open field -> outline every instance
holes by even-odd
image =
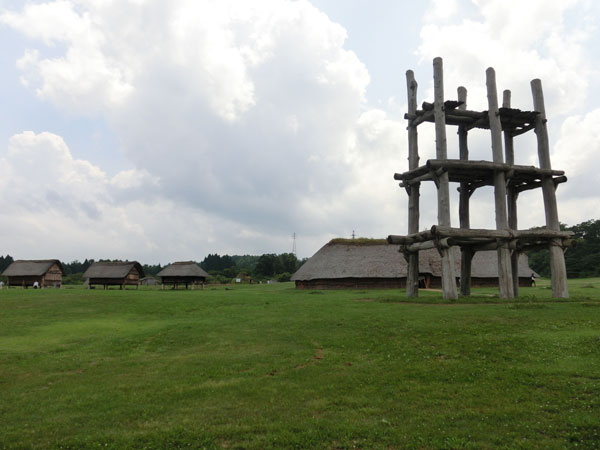
[[[476,289],[477,297],[445,303],[438,292],[422,292],[418,301],[407,302],[401,291],[296,291],[291,284],[215,288],[198,291],[48,289],[42,290],[3,289],[0,293],[0,448],[463,448],[600,448],[600,278],[570,282],[571,299],[552,301],[547,281],[540,280],[537,288],[522,288],[519,300],[500,302],[494,289]]]

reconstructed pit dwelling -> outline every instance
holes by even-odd
[[[471,263],[474,253],[481,250],[497,250],[500,298],[512,298],[518,295],[518,254],[529,249],[544,247],[550,250],[553,297],[568,298],[564,249],[569,246],[572,233],[560,231],[555,191],[559,183],[567,181],[563,171],[551,169],[545,109],[541,80],[537,79],[531,81],[534,111],[522,111],[511,107],[511,93],[507,89],[503,94],[503,105],[499,108],[494,68],[488,68],[486,72],[488,111],[472,111],[466,109],[467,92],[464,87],[457,88],[458,101],[444,100],[443,73],[442,59],[438,57],[433,60],[434,103],[423,102],[422,109],[417,109],[417,83],[411,70],[407,71],[408,113],[404,115],[408,122],[409,171],[393,175],[409,195],[408,236],[389,235],[387,242],[400,245],[408,263],[406,296],[418,296],[419,264],[419,251],[436,247],[442,258],[442,289],[445,300],[458,298],[455,269],[450,246],[460,246],[461,253],[460,295],[470,295],[471,281]],[[545,230],[517,230],[517,198],[521,191],[542,188],[546,222]],[[496,229],[470,229],[469,198],[476,189],[488,185],[494,187]],[[419,232],[419,207],[420,183],[424,181],[433,181],[437,188],[438,224],[426,231]],[[537,135],[539,167],[515,165],[513,138],[531,130]],[[472,128],[489,129],[491,133],[492,161],[469,161],[468,133]],[[417,127],[424,122],[435,122],[436,159],[427,160],[425,165],[419,166],[418,140]],[[449,202],[449,182],[459,182],[459,212],[460,228],[451,228]],[[459,159],[447,159],[446,125],[458,126]]]

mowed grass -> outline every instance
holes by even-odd
[[[600,278],[572,282],[569,301],[552,301],[548,282],[540,280],[536,288],[521,289],[521,297],[514,301],[499,300],[494,289],[475,290],[474,297],[444,303],[439,292],[422,292],[420,299],[408,301],[400,290],[347,291],[296,291],[291,284],[222,288],[191,291],[50,289],[40,290],[5,289],[0,291],[0,448],[383,448],[600,448]]]

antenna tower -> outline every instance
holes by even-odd
[[[294,231],[293,236],[293,242],[292,253],[295,257],[296,255],[296,234]]]

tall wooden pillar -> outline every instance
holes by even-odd
[[[488,114],[490,126],[493,158],[494,163],[504,163],[504,159],[502,145],[502,128],[499,114],[495,72],[493,68],[486,69],[486,81],[488,101]],[[505,176],[504,170],[494,170],[494,188],[495,206],[496,228],[499,230],[508,230],[507,206]],[[499,278],[500,298],[513,298],[514,296],[512,277],[511,260],[510,250],[507,242],[502,244],[498,249],[498,270]]]
[[[509,185],[507,189],[508,225],[511,230],[518,230],[517,209],[517,203],[518,193],[514,186]],[[504,144],[506,165],[515,165],[514,156],[514,147],[512,131],[509,129],[504,130]],[[514,248],[511,253],[511,267],[513,286],[513,293],[516,298],[519,294],[519,283],[518,266],[519,252]],[[503,107],[507,108],[511,108],[511,91],[506,89],[503,93]]]
[[[461,247],[461,264],[460,287],[460,294],[464,296],[469,296],[471,292],[471,265],[473,256],[473,252],[471,248],[467,246]],[[470,229],[470,195],[471,197],[470,187],[468,182],[461,182],[459,192],[459,220],[461,229]],[[459,144],[459,159],[465,161],[469,159],[468,142],[468,132],[465,126],[459,126],[458,130]],[[457,89],[458,101],[463,103],[457,108],[461,110],[466,110],[467,94],[466,88],[461,86]]]
[[[441,57],[436,57],[433,62],[434,72],[434,110],[436,145],[436,158],[440,160],[447,160],[447,147],[445,123],[443,79],[443,65]],[[449,248],[440,248],[442,263],[442,287],[444,299],[458,299],[454,261]],[[438,179],[437,195],[438,201],[438,225],[446,227],[451,227],[450,217],[449,200],[449,177],[447,172],[443,172]]]
[[[408,233],[412,234],[419,232],[419,217],[420,213],[419,208],[420,184],[416,183],[408,186],[409,202]],[[419,268],[419,252],[412,252],[409,256],[408,261],[406,293],[408,297],[418,297]],[[419,163],[418,146],[418,136],[417,127],[412,125],[409,121],[408,129],[409,169],[411,170],[417,168]],[[418,85],[414,77],[413,71],[409,70],[406,73],[408,104],[408,114],[416,114],[417,108],[417,89]]]
[[[535,123],[535,132],[537,137],[539,165],[543,169],[551,169],[548,134],[546,124],[545,106],[542,88],[541,80],[535,78],[531,83],[532,92],[534,104],[534,110],[538,112]],[[549,248],[550,252],[550,256],[552,292],[553,297],[558,298],[568,298],[567,276],[564,258],[564,252],[562,248],[560,239],[556,239],[551,241]],[[542,188],[544,203],[547,229],[554,231],[560,231],[556,198],[555,187],[552,176],[544,176],[542,179]]]

